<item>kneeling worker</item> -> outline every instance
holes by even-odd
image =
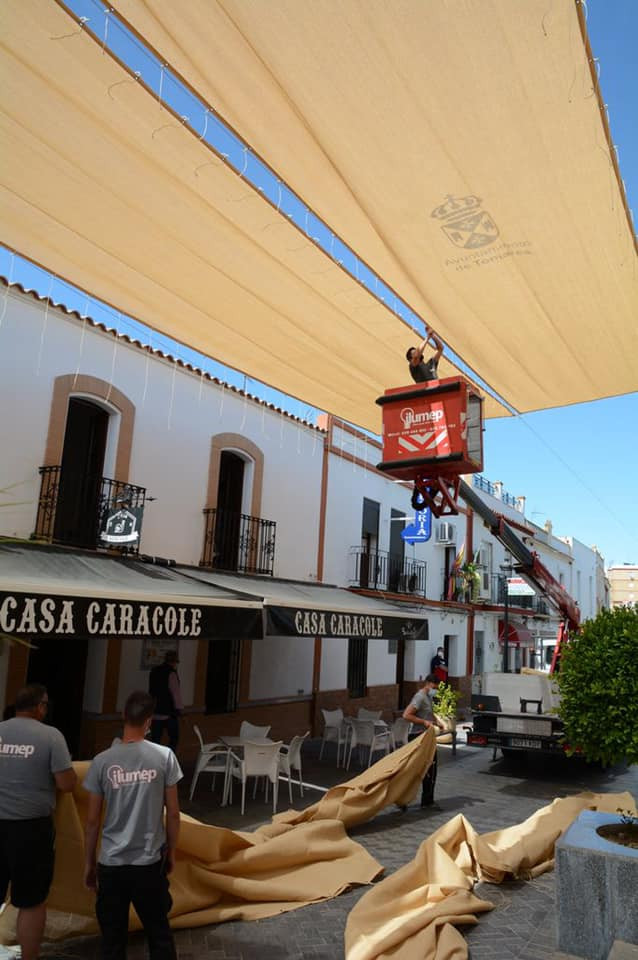
[[[443,729],[443,725],[435,716],[433,712],[432,701],[438,687],[439,679],[431,673],[426,677],[423,687],[418,690],[403,713],[403,718],[418,726],[427,729],[431,727]],[[437,755],[435,750],[432,762],[425,774],[422,783],[421,807],[431,806],[434,801],[434,790],[437,774]]]

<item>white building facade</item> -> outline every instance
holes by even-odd
[[[162,354],[13,286],[5,290],[5,309],[0,334],[0,491],[0,703],[9,703],[21,684],[45,678],[59,707],[58,721],[78,755],[88,755],[111,740],[127,692],[147,685],[149,667],[167,646],[179,646],[181,683],[186,710],[183,753],[196,751],[189,722],[197,722],[208,736],[235,732],[241,719],[270,723],[277,738],[321,729],[321,709],[376,707],[390,720],[426,676],[437,647],[446,649],[451,680],[469,697],[473,674],[502,667],[504,603],[498,580],[511,558],[470,509],[433,523],[431,540],[407,545],[400,533],[414,518],[409,489],[376,470],[382,451],[376,440],[331,416],[309,424]],[[600,556],[574,539],[562,540],[525,520],[522,501],[508,497],[502,486],[475,478],[475,487],[491,508],[504,516],[590,617],[599,606]],[[508,595],[508,621],[514,625],[510,667],[542,666],[559,618],[542,597]],[[134,551],[122,559],[117,542],[99,539],[109,509],[111,537],[142,522]],[[472,592],[460,588],[459,567],[469,560],[478,564],[480,581]],[[86,625],[82,636],[57,636],[64,610]],[[144,622],[156,613],[153,631]]]

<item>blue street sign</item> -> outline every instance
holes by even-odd
[[[426,508],[415,512],[415,520],[401,531],[401,537],[406,543],[410,544],[426,542],[430,539],[432,530],[432,517],[430,508]]]

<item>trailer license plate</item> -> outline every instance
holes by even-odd
[[[536,749],[541,749],[541,741],[532,739],[516,737],[512,737],[510,740],[511,747],[522,747]]]

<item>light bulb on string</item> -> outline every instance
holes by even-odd
[[[0,327],[1,329],[7,309],[9,290],[12,284],[12,278],[15,256],[15,252],[11,250],[7,282],[3,299],[2,311],[0,315]]]
[[[36,376],[39,376],[44,342],[45,337],[48,324],[48,315],[51,297],[52,288],[54,280],[54,275],[51,273],[48,291],[45,302],[45,308],[37,360],[36,371]]]
[[[86,23],[90,22],[90,18],[83,16],[78,18],[79,22],[79,28],[71,33],[57,36],[50,37],[49,39],[54,40],[60,40],[74,37],[80,35]]]
[[[102,54],[105,54],[105,49],[107,41],[108,36],[109,22],[109,17],[112,12],[114,8],[110,7],[104,11],[104,33],[102,45]]]
[[[111,92],[117,86],[132,82],[138,82],[142,77],[141,71],[135,71],[133,75],[122,80],[116,82],[110,85],[107,89],[107,93],[109,97],[113,100],[115,100]]]
[[[179,122],[175,121],[170,122],[162,125],[158,128],[154,129],[151,135],[152,139],[154,139],[157,133],[167,128],[182,125],[186,125],[189,121],[189,117],[185,115],[182,115]]]

